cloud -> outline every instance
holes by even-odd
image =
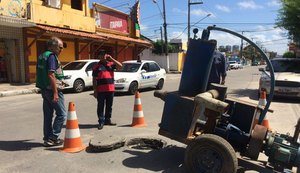
[[[148,30],[148,26],[146,25],[140,24],[140,30],[145,32],[146,31]]]
[[[280,1],[278,0],[272,0],[268,2],[267,1],[267,6],[274,7],[274,6],[277,7],[281,5]]]
[[[183,41],[187,41],[187,34],[185,33],[180,32],[176,31],[175,31],[171,33],[170,36],[171,39],[182,39]]]
[[[191,15],[199,17],[204,17],[208,15],[209,14],[211,14],[210,17],[215,17],[214,13],[213,13],[209,11],[205,11],[201,9],[194,9],[196,10],[191,10],[190,14],[191,12]]]
[[[242,1],[244,2],[239,2],[238,5],[241,9],[254,9],[252,10],[256,9],[260,9],[264,7],[262,6],[257,4],[253,1]]]
[[[173,8],[172,11],[173,12],[187,15],[189,13],[187,11],[179,9],[180,8]]]
[[[226,6],[221,5],[217,4],[216,7],[218,10],[228,13],[232,11]]]

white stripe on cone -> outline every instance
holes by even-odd
[[[74,111],[69,112],[71,111],[68,112],[67,120],[77,120],[76,112]]]
[[[135,111],[133,115],[134,118],[137,118],[144,117],[143,112],[144,111]]]
[[[137,105],[141,104],[141,99],[140,98],[136,98],[135,101],[135,105]]]
[[[79,138],[80,136],[80,132],[78,128],[76,129],[66,129],[65,136],[65,138]]]

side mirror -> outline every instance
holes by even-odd
[[[144,70],[141,70],[141,73],[146,73],[146,70],[142,69]]]

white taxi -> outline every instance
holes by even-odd
[[[119,70],[114,73],[115,85],[115,91],[118,92],[127,92],[131,94],[135,94],[135,92],[139,89],[145,88],[154,87],[159,90],[163,88],[164,82],[166,78],[166,73],[165,69],[161,68],[155,61],[144,60],[138,61],[140,60],[132,60],[128,61],[125,61],[122,63],[123,65],[122,69]]]
[[[274,91],[274,96],[293,97],[300,97],[300,58],[276,58],[271,60],[272,65],[274,69],[275,84]],[[264,90],[265,90],[268,95],[270,91],[270,75],[268,71],[268,68],[265,69],[263,68],[258,69],[262,72],[259,83],[259,91]]]

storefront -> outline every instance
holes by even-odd
[[[18,18],[6,16],[0,16],[0,83],[25,83],[25,73],[24,62],[23,31],[24,27],[34,26],[34,24],[29,22],[26,20]]]

